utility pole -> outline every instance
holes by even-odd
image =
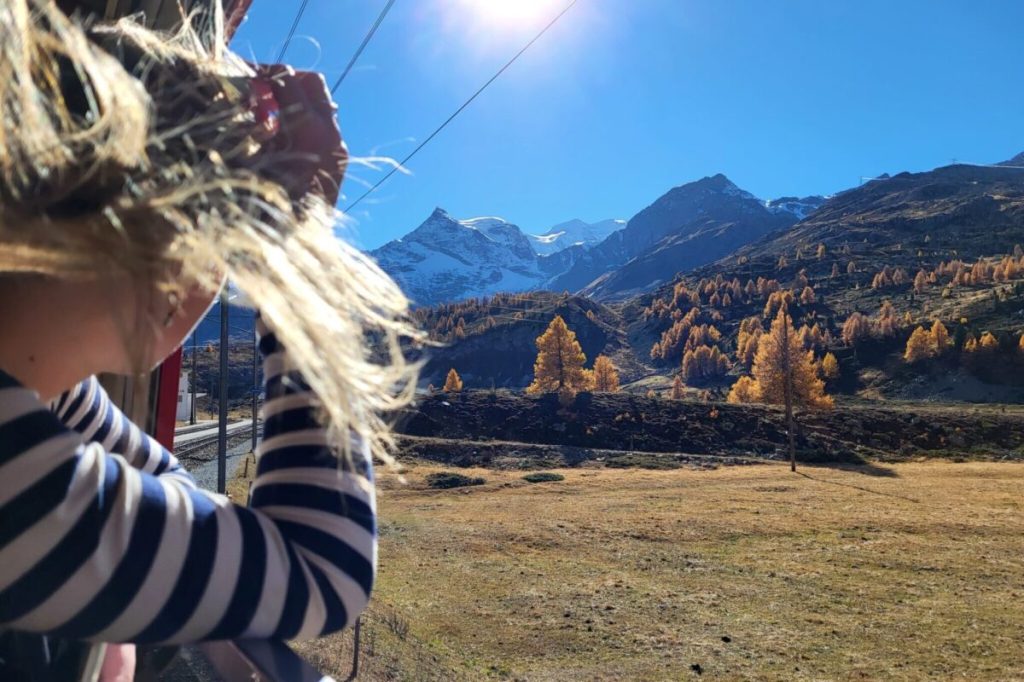
[[[217,453],[218,460],[217,471],[217,492],[223,494],[226,490],[226,463],[228,406],[227,401],[228,371],[228,347],[229,341],[228,294],[226,284],[220,295],[220,329],[219,384],[218,442]]]
[[[258,369],[258,357],[259,353],[258,342],[258,337],[254,323],[253,333],[252,383],[251,410],[252,425],[251,428],[251,449],[254,454],[257,446],[257,425],[258,403],[259,384]]]
[[[190,425],[195,425],[197,420],[197,410],[196,406],[198,374],[197,371],[197,356],[198,328],[193,331],[191,360],[192,370],[190,386],[191,390],[190,417]]]
[[[793,378],[789,339],[790,318],[787,306],[783,306],[783,361],[784,383],[784,401],[787,425],[791,471],[796,472],[794,422],[793,409]]]

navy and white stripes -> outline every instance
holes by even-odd
[[[376,515],[370,455],[361,448],[354,466],[341,465],[327,444],[326,432],[315,420],[316,399],[300,376],[285,371],[287,362],[273,335],[261,329],[267,381],[264,428],[250,508],[234,505],[222,497],[199,491],[175,459],[116,410],[94,378],[53,402],[50,410],[31,392],[0,371],[0,627],[94,641],[177,642],[245,637],[310,638],[351,624],[367,604],[376,569]]]
[[[193,479],[171,454],[154,439],[139,428],[114,406],[96,377],[90,377],[51,403],[51,409],[67,427],[80,433],[87,441],[99,443],[106,451],[121,454],[133,468],[158,476],[175,476],[182,482],[192,488],[196,487]]]

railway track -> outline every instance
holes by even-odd
[[[193,429],[176,435],[174,451],[175,456],[180,460],[201,459],[209,459],[209,457],[201,457],[202,453],[216,446],[219,436],[217,426],[207,428]],[[236,442],[244,438],[251,438],[252,426],[250,421],[229,423],[227,431],[229,448],[232,442]]]

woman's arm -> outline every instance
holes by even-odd
[[[113,403],[96,377],[92,376],[77,385],[52,402],[51,408],[65,426],[83,435],[87,442],[98,442],[106,451],[121,455],[132,466],[142,471],[158,476],[166,476],[191,488],[196,488],[195,481],[174,456],[154,439],[128,419]]]
[[[37,400],[34,394],[0,375],[0,622],[9,628],[97,641],[178,642],[246,637],[309,638],[337,630],[354,621],[368,602],[376,567],[375,504],[370,457],[364,449],[354,453],[355,467],[343,466],[327,446],[326,431],[315,421],[316,400],[300,377],[285,372],[285,359],[272,334],[265,334],[260,344],[266,355],[267,399],[264,409],[265,439],[261,445],[251,509],[138,470],[97,443],[86,445]]]

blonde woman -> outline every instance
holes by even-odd
[[[211,2],[170,33],[153,30],[142,17],[122,19],[92,12],[88,0],[5,0],[0,5],[0,583],[0,642],[9,642],[7,659],[0,646],[0,678],[50,678],[61,641],[177,643],[243,637],[310,638],[350,624],[367,604],[376,566],[376,526],[371,459],[387,456],[388,434],[381,415],[404,404],[415,384],[415,370],[404,362],[399,342],[417,335],[406,326],[406,301],[394,284],[365,258],[333,237],[333,204],[346,159],[321,82],[283,69],[253,69],[225,51],[221,11]],[[178,346],[206,311],[226,278],[230,278],[258,309],[266,383],[265,426],[250,508],[198,490],[174,458],[114,409],[93,376],[101,371],[128,374],[148,370]],[[108,678],[130,679],[130,650],[123,650]],[[31,636],[44,637],[41,652],[21,647]]]

